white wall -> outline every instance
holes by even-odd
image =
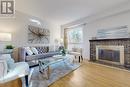
[[[51,44],[54,45],[54,41],[55,39],[59,39],[60,41],[61,35],[61,29],[60,25],[56,24],[52,24],[51,29],[52,29],[51,32],[52,32],[51,39]]]
[[[112,15],[97,19],[96,20],[92,19],[93,21],[88,22],[88,18],[77,20],[71,23],[65,24],[67,25],[62,25],[62,32],[64,28],[75,25],[81,23],[87,23],[84,29],[83,30],[84,34],[83,38],[84,36],[83,51],[83,56],[88,59],[90,58],[89,54],[90,55],[89,39],[90,41],[91,37],[95,37],[98,29],[106,29],[110,28],[115,27],[126,25],[128,25],[129,30],[130,32],[130,10],[126,10],[128,11],[124,11],[117,14],[117,13]],[[98,18],[98,16],[95,17]]]
[[[53,44],[54,38],[58,38],[61,36],[56,33],[58,33],[60,29],[58,30],[56,25],[53,24],[46,21],[42,20],[41,19],[27,14],[20,12],[16,11],[15,18],[0,18],[0,32],[10,32],[12,35],[12,41],[10,42],[0,42],[0,51],[4,49],[2,48],[4,48],[6,44],[12,44],[16,47],[31,45],[35,45],[33,44],[28,44],[27,42],[28,34],[27,30],[28,32],[28,25],[31,25],[29,24],[45,28],[50,29],[51,34],[50,39],[50,44]],[[34,19],[40,21],[41,23],[41,25],[37,25],[37,24],[30,21],[30,19]],[[56,32],[55,33],[53,29],[55,29]],[[40,44],[34,44],[37,45],[42,45]]]

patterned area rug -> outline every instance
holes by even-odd
[[[56,81],[68,74],[73,71],[79,67],[80,67],[81,64],[77,63],[71,63],[67,61],[65,62],[61,62],[53,64],[50,66],[51,71],[50,76],[48,80],[46,80],[46,74],[43,73],[43,74],[40,73],[38,69],[40,68],[36,67],[35,67],[32,74],[30,82],[30,86],[28,87],[47,87]]]

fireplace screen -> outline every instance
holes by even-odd
[[[98,58],[101,60],[105,60],[115,62],[120,62],[120,50],[116,50],[102,49],[98,49]]]

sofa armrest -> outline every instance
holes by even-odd
[[[4,78],[4,77],[7,73],[7,65],[6,60],[2,60],[1,58],[0,63],[0,79],[3,78]]]
[[[19,61],[26,61],[25,57],[26,59],[26,53],[25,48],[22,47],[18,49],[18,51]]]

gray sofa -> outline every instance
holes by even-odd
[[[23,61],[28,62],[29,66],[33,66],[38,65],[38,60],[40,59],[44,59],[50,57],[54,56],[52,55],[57,55],[61,53],[57,50],[58,51],[53,51],[49,50],[49,46],[36,46],[34,47],[38,50],[38,54],[36,55],[30,55],[32,56],[27,55],[25,48],[26,47],[20,47],[18,50],[19,57],[19,61]]]

